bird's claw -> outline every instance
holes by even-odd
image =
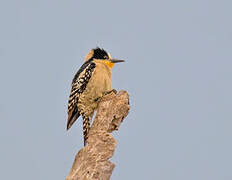
[[[103,96],[111,93],[112,92],[115,94],[117,94],[117,91],[114,89],[111,90],[103,93]]]

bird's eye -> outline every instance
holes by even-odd
[[[105,54],[104,59],[108,59],[108,55],[107,57]]]

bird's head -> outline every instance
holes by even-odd
[[[111,57],[109,53],[105,51],[105,50],[98,47],[94,49],[91,49],[89,53],[87,55],[85,59],[85,63],[87,61],[93,61],[93,60],[97,61],[102,62],[108,66],[108,67],[113,68],[113,67],[115,63],[124,62],[124,60],[115,59]]]

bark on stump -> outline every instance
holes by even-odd
[[[113,155],[117,142],[110,133],[115,130],[118,130],[120,125],[129,112],[129,94],[125,91],[120,91],[117,95],[113,92],[104,96],[101,100],[98,107],[96,116],[91,127],[87,141],[87,145],[80,150],[77,154],[75,158],[74,162],[69,174],[66,178],[66,180],[109,180],[115,165],[111,162],[109,160]]]

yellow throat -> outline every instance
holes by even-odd
[[[114,64],[113,62],[112,64],[112,62],[108,60],[104,60],[104,62],[109,68],[113,68]]]

